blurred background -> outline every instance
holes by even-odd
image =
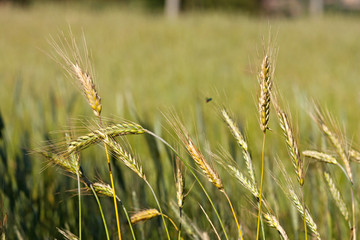
[[[65,131],[71,129],[77,137],[79,129],[84,129],[92,118],[92,112],[72,79],[68,78],[60,64],[51,57],[55,53],[49,42],[56,40],[61,32],[68,36],[70,27],[76,39],[86,38],[96,76],[97,87],[102,100],[104,116],[114,123],[125,119],[143,124],[176,145],[163,114],[173,110],[178,113],[191,133],[205,152],[208,148],[215,152],[221,146],[228,150],[241,166],[245,166],[241,154],[217,111],[217,106],[226,106],[247,137],[254,161],[256,173],[259,177],[262,135],[258,125],[257,104],[258,88],[257,75],[264,52],[264,45],[270,34],[277,51],[276,58],[275,84],[292,113],[294,122],[298,129],[302,149],[324,147],[324,140],[308,113],[312,100],[318,102],[334,116],[349,141],[357,148],[359,141],[360,77],[360,0],[142,0],[95,0],[91,1],[41,0],[22,0],[6,1],[0,0],[0,233],[8,239],[62,239],[56,228],[66,228],[77,234],[77,210],[76,181],[31,151],[52,142],[63,140]],[[169,158],[163,146],[142,136],[127,137],[132,150],[142,162],[144,170],[159,196],[165,212],[172,216],[170,202],[176,200],[173,172],[173,159]],[[349,235],[346,224],[335,219],[338,213],[321,185],[321,177],[315,177],[305,185],[305,198],[325,240]],[[151,194],[141,180],[120,163],[114,161],[117,192],[130,212],[156,206]],[[279,186],[270,179],[281,173],[274,161],[270,161],[267,185],[264,190],[292,240],[301,237],[302,223]],[[250,194],[214,163],[225,183],[244,224],[245,237],[251,238],[256,230],[256,207]],[[215,216],[205,198],[195,186],[185,203],[185,212],[201,230],[208,233],[212,240],[215,236],[197,203],[201,202],[219,229]],[[104,239],[104,232],[94,199],[91,195],[84,197],[83,209],[84,239]],[[103,148],[95,146],[84,151],[81,161],[84,169],[92,179],[100,178],[109,183]],[[271,117],[267,159],[279,158],[289,169],[292,169],[275,115]],[[236,233],[226,202],[213,186],[206,185],[215,200],[230,233],[235,237]],[[161,221],[152,221],[136,228],[139,239],[159,239],[164,236],[159,228]],[[102,198],[110,229],[115,240],[116,230],[111,199]],[[309,179],[317,174],[319,165],[313,164],[308,167]],[[268,239],[277,239],[278,235],[274,229],[266,228]],[[335,172],[339,184],[344,184],[344,178]],[[348,191],[344,189],[346,202],[350,203]],[[355,179],[359,168],[353,165]],[[312,198],[313,191],[318,191],[318,198]],[[189,177],[188,190],[194,180]],[[130,239],[130,232],[126,230],[126,239]],[[355,190],[360,188],[355,180]]]

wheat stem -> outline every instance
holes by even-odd
[[[79,239],[81,240],[82,238],[82,234],[81,227],[82,223],[81,221],[82,217],[81,210],[81,198],[80,185],[80,181],[79,172],[77,171],[77,172],[76,176],[77,174],[78,191],[78,196],[79,212]]]
[[[145,130],[145,132],[159,140],[169,148],[175,155],[179,157],[180,160],[184,163],[187,168],[191,173],[196,180],[206,196],[210,203],[218,219],[224,233],[225,237],[227,240],[229,239],[225,230],[224,224],[223,223],[217,210],[216,209],[214,204],[212,200],[201,182],[194,172],[191,167],[180,155],[169,143],[159,136],[152,132],[148,130]]]
[[[232,204],[230,199],[224,189],[223,191],[222,191],[226,198],[228,202],[230,207],[235,221],[238,229],[241,240],[243,240],[243,237],[239,223],[237,218]]]
[[[115,186],[114,185],[113,175],[112,173],[110,160],[108,152],[107,145],[104,143],[106,155],[108,166],[110,177],[111,184],[113,191],[113,198],[115,210],[116,218],[117,225],[118,231],[119,240],[121,240],[121,230],[119,220],[118,210],[116,198]]]
[[[259,203],[258,216],[257,231],[257,235],[256,239],[258,240],[259,238],[260,221],[261,213],[262,194],[263,188],[263,184],[264,166],[264,157],[265,147],[266,131],[264,131],[263,137],[262,154],[262,162],[261,175],[260,190]]]
[[[122,201],[119,201],[119,202],[122,207],[126,217],[129,224],[129,226],[133,239],[136,240],[135,234],[133,229],[132,224],[127,211],[125,207],[122,203]]]
[[[93,186],[93,184],[90,184],[90,189],[91,189],[96,200],[99,208],[103,223],[105,230],[107,240],[109,240],[110,239],[105,218],[103,213],[101,204],[98,198],[97,194],[94,189]]]
[[[356,219],[355,204],[354,193],[353,189],[353,185],[351,185],[351,189],[352,205],[352,218],[353,222],[352,231],[353,240],[356,240]]]
[[[304,214],[303,218],[304,228],[305,236],[305,240],[307,240],[307,231],[306,218]],[[303,191],[303,185],[300,186],[301,194],[302,201],[303,207],[304,210],[305,208],[305,201]]]
[[[145,179],[144,180],[146,184],[147,184],[151,191],[157,204],[162,217],[163,222],[167,236],[169,240],[170,240],[170,237],[167,227],[161,207],[154,191],[149,182]]]
[[[109,172],[110,177],[111,185],[113,192],[113,199],[115,211],[117,225],[118,233],[119,240],[121,240],[121,230],[120,226],[118,210],[116,197],[116,193],[114,184],[113,175],[111,167],[110,159],[107,146],[105,142],[104,144],[106,156]],[[102,123],[101,117],[100,115],[98,116],[99,124],[100,128],[103,128]]]

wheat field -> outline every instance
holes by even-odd
[[[99,9],[81,5],[49,5],[43,4],[23,9],[6,6],[0,7],[0,82],[0,159],[0,232],[5,239],[62,239],[71,232],[68,238],[96,239],[119,238],[107,160],[109,154],[118,204],[119,221],[122,239],[238,239],[255,239],[258,231],[261,239],[304,239],[306,230],[308,239],[349,239],[355,225],[355,236],[359,235],[360,216],[357,209],[359,205],[359,129],[360,85],[359,16],[327,14],[321,18],[275,19],[212,11],[184,13],[178,20],[168,21],[161,14],[117,6]],[[96,83],[79,84],[70,64],[56,51],[65,47],[58,43],[71,39],[70,28],[81,49],[82,37],[86,39],[93,71],[87,71],[85,62],[82,76],[91,76]],[[263,61],[267,51],[269,34],[271,38],[271,88],[259,85]],[[258,104],[264,90],[272,93],[265,96],[264,123],[259,115]],[[100,214],[91,186],[98,193],[104,215]],[[264,153],[264,185],[260,192],[262,153]],[[79,198],[81,203],[81,222],[79,218]],[[261,212],[258,207],[260,198],[262,203]],[[70,48],[69,58],[75,50]],[[306,207],[304,225],[304,203]]]

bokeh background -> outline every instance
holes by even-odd
[[[63,32],[68,36],[69,28],[77,39],[86,38],[96,76],[97,87],[103,103],[103,115],[114,123],[123,119],[142,123],[177,145],[163,114],[173,111],[178,113],[205,153],[209,149],[215,152],[221,146],[228,149],[241,166],[245,166],[240,152],[217,111],[217,106],[227,106],[248,139],[254,161],[256,174],[260,174],[260,160],[262,135],[258,125],[257,108],[258,85],[257,76],[269,34],[277,51],[274,83],[291,111],[299,133],[302,149],[325,147],[324,139],[308,114],[312,101],[318,102],[334,116],[349,142],[357,148],[359,142],[360,76],[360,0],[311,0],[307,1],[289,0],[135,0],[73,1],[19,0],[0,2],[0,229],[5,239],[61,239],[56,227],[77,231],[77,210],[76,181],[31,151],[37,148],[63,139],[64,131],[71,129],[75,135],[92,121],[92,113],[73,80],[67,77],[62,67],[51,57],[55,52],[49,43]],[[275,116],[272,115],[267,151],[268,179],[265,191],[291,239],[302,238],[302,223],[279,186],[272,178],[281,174],[275,158],[280,159],[291,172],[291,164]],[[141,160],[150,181],[155,187],[165,211],[172,216],[170,202],[176,199],[173,171],[173,159],[169,158],[164,147],[143,137],[134,136],[127,139],[133,151]],[[346,224],[337,220],[339,214],[318,173],[320,165],[308,162],[308,182],[305,186],[305,198],[324,239],[338,239],[349,234]],[[142,181],[118,162],[114,162],[118,193],[130,212],[156,206],[152,196]],[[220,173],[244,225],[245,236],[251,239],[256,230],[256,205],[250,194],[214,163]],[[201,191],[195,185],[185,203],[185,212],[196,225],[213,239],[215,235],[197,203],[203,204],[218,227],[215,216]],[[104,239],[104,232],[95,202],[90,194],[83,200],[84,239]],[[103,148],[97,146],[85,151],[81,158],[83,167],[93,179],[100,178],[109,183]],[[164,237],[160,220],[143,224],[136,228],[139,239],[158,239]],[[211,185],[207,185],[231,233],[237,235],[226,203]],[[111,199],[102,198],[110,228],[114,238],[116,231]],[[351,198],[343,176],[334,170],[334,174],[348,204]],[[265,228],[270,240],[279,236],[274,229]],[[352,162],[355,179],[359,168]],[[194,180],[189,177],[187,190]],[[360,190],[356,179],[355,189]]]

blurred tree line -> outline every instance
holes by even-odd
[[[23,6],[29,6],[34,3],[43,3],[48,2],[67,3],[74,2],[88,4],[99,7],[111,4],[134,5],[139,6],[152,11],[164,11],[167,16],[176,17],[179,13],[194,10],[212,10],[212,9],[228,11],[238,11],[250,13],[277,13],[275,14],[283,13],[293,15],[297,13],[300,5],[300,0],[0,0],[0,2],[8,2]],[[308,0],[311,1],[320,1],[318,0]]]
[[[294,17],[306,14],[315,16],[322,15],[324,9],[328,9],[338,11],[353,12],[360,13],[360,0],[0,0],[0,4],[4,2],[12,3],[23,6],[28,6],[34,3],[56,2],[59,3],[74,3],[87,4],[99,8],[114,4],[123,5],[133,5],[152,11],[163,11],[168,17],[173,18],[177,17],[182,12],[197,10],[214,10],[212,9],[236,12],[243,12],[253,14],[283,16]]]
[[[305,14],[316,15],[321,15],[323,12],[325,7],[333,10],[360,11],[360,0],[0,0],[0,3],[7,2],[23,6],[28,6],[34,3],[56,2],[61,3],[67,3],[74,2],[88,4],[98,7],[106,6],[110,4],[135,5],[153,11],[163,11],[169,17],[173,18],[178,16],[180,12],[184,12],[194,10],[210,10],[212,9],[230,11],[238,11],[255,14],[278,15],[293,17]]]

